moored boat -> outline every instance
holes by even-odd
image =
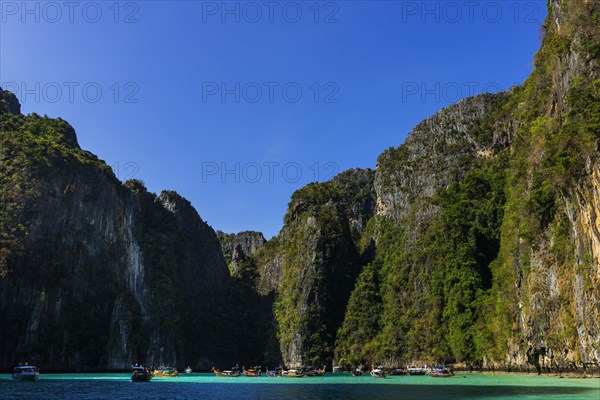
[[[382,370],[384,369],[376,368],[370,372],[370,375],[375,378],[385,378],[385,372]]]
[[[400,376],[408,374],[404,368],[394,368],[389,371],[390,376],[391,375],[395,375],[396,376],[400,375]]]
[[[407,368],[408,374],[417,376],[418,375],[426,375],[428,371],[429,370],[425,367],[416,367],[412,366]]]
[[[294,378],[303,378],[307,375],[305,373],[299,370],[291,369],[289,370],[281,372],[283,377]]]
[[[163,366],[153,371],[153,376],[158,377],[175,377],[179,376],[179,372],[178,371],[175,367],[167,366]]]
[[[192,372],[192,370],[190,366],[189,366],[183,371],[187,374],[193,373]]]
[[[312,366],[306,367],[306,375],[316,377],[325,375],[325,371],[326,367],[325,364],[322,369],[316,368]]]
[[[444,366],[440,367],[434,367],[430,370],[429,375],[432,377],[443,377],[445,378],[454,376],[454,373],[447,367],[442,367]]]
[[[26,365],[21,365],[14,367],[12,374],[12,381],[34,381],[39,379],[39,371],[36,366]]]
[[[243,374],[248,377],[260,377],[261,375],[261,367],[256,367],[246,370],[244,367],[243,372]]]
[[[240,375],[240,370],[238,366],[232,368],[232,370],[226,370],[220,371],[220,370],[213,367],[211,371],[218,377],[239,377]]]
[[[332,368],[332,372],[335,373],[340,373],[342,372],[342,368],[339,366],[335,366]]]
[[[132,366],[132,372],[131,381],[134,382],[149,382],[152,378],[153,374],[146,368],[142,366]]]
[[[352,376],[362,376],[363,374],[363,373],[362,369],[358,368],[353,368],[351,372]]]

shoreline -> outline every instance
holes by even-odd
[[[577,372],[573,371],[561,372],[543,372],[539,374],[535,371],[519,371],[497,370],[493,371],[489,370],[474,370],[454,369],[455,374],[466,375],[474,375],[476,374],[493,376],[498,375],[533,376],[543,376],[556,378],[573,379],[600,379],[600,370],[589,372]],[[45,369],[41,368],[41,373],[50,374],[129,374],[132,372],[127,369],[113,370],[102,370],[98,369],[80,370],[73,370]],[[194,374],[204,373],[211,374],[210,370],[193,371]],[[11,374],[12,370],[2,369],[0,374]],[[332,371],[328,371],[327,375],[333,375]],[[341,374],[349,374],[349,372],[345,371]]]
[[[498,370],[494,371],[488,370],[472,370],[472,371],[460,369],[455,369],[453,372],[463,374],[471,374],[500,375],[520,375],[545,376],[558,378],[579,379],[600,379],[600,370],[596,370],[589,372],[580,372],[572,371],[558,372],[554,371],[537,373],[537,371],[518,371]]]

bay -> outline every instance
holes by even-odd
[[[190,374],[172,378],[154,378],[150,383],[133,383],[128,373],[64,374],[42,374],[38,382],[12,382],[8,374],[0,375],[0,399],[87,400],[122,399],[180,400],[195,399],[321,399],[327,400],[340,399],[407,399],[511,399],[544,400],[549,399],[600,400],[600,379],[561,378],[554,376],[543,376],[519,374],[489,374],[471,373],[459,374],[452,378],[433,378],[426,376],[392,376],[385,379],[374,379],[369,376],[353,377],[348,374],[328,374],[323,377],[289,378],[246,377],[230,378],[218,378],[211,374]]]

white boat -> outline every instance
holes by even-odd
[[[411,366],[407,368],[407,370],[409,375],[426,375],[428,372],[428,368],[426,367],[417,367]]]
[[[290,370],[284,371],[283,371],[282,375],[283,377],[296,378],[303,378],[307,375],[306,374],[299,370],[291,369]]]
[[[370,373],[371,376],[375,378],[385,378],[385,374],[383,370],[378,368],[373,370]]]
[[[25,366],[20,365],[13,369],[12,378],[13,381],[34,381],[39,379],[39,371],[36,366],[24,365]]]
[[[184,371],[187,375],[188,374],[192,373],[192,371],[191,367],[188,366]]]
[[[342,368],[339,366],[334,366],[332,370],[333,373],[340,373],[342,372]]]

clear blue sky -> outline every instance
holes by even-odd
[[[547,13],[545,1],[508,1],[448,1],[218,2],[194,1],[0,2],[0,83],[5,89],[16,90],[24,113],[35,112],[65,119],[75,127],[81,146],[112,165],[120,178],[134,177],[143,180],[151,191],[175,190],[190,200],[203,218],[216,229],[227,231],[260,230],[269,238],[278,232],[292,192],[311,181],[328,179],[333,172],[355,167],[375,167],[377,157],[384,149],[401,144],[416,123],[459,98],[484,91],[497,91],[523,81],[531,71],[533,55],[539,46],[539,28]]]

